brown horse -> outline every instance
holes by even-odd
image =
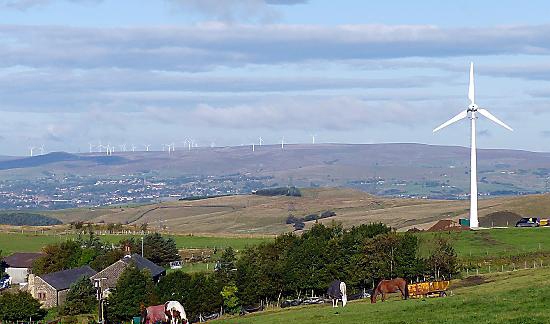
[[[401,278],[396,278],[389,280],[383,280],[379,283],[371,296],[371,303],[376,303],[376,299],[379,294],[383,295],[382,296],[382,301],[385,301],[386,295],[388,293],[392,293],[401,292],[403,299],[408,299],[408,292],[407,283],[405,279]]]

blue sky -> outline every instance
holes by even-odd
[[[483,119],[479,123],[479,147],[549,151],[550,125],[550,24],[545,16],[550,6],[543,1],[531,1],[520,4],[516,1],[447,1],[217,0],[0,0],[0,111],[3,123],[0,129],[0,154],[27,154],[29,147],[44,145],[47,151],[87,151],[89,142],[134,145],[150,144],[160,150],[161,144],[174,142],[179,147],[186,138],[193,138],[200,145],[237,145],[255,143],[260,135],[269,143],[279,142],[282,136],[290,143],[309,142],[315,133],[317,142],[349,142],[353,143],[412,142],[467,146],[469,139],[466,120],[433,136],[431,130],[466,107],[469,61],[476,62],[476,101],[513,127],[515,132],[511,133]]]

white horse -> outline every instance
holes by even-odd
[[[178,324],[179,321],[182,321],[179,323],[184,324],[188,323],[188,320],[183,306],[177,301],[169,301],[165,303],[165,308],[166,312],[170,315],[170,324]]]
[[[347,290],[345,282],[338,280],[336,280],[331,283],[327,292],[327,293],[332,300],[332,303],[333,307],[338,307],[338,300],[342,300],[342,306],[345,307],[347,303]]]

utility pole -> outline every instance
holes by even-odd
[[[142,235],[141,240],[141,256],[144,257],[144,238]]]
[[[96,289],[96,297],[98,301],[98,323],[102,324],[105,323],[104,316],[104,305],[103,292],[103,288],[102,281],[108,279],[104,277],[100,278],[94,279],[94,285]]]

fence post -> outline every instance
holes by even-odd
[[[491,273],[491,266],[489,264],[489,273]]]
[[[526,270],[527,268],[527,261],[524,261],[525,267]]]
[[[467,267],[466,271],[467,273],[467,278],[469,275],[469,269]]]
[[[500,271],[503,272],[504,272],[504,265],[501,265],[502,270]]]
[[[536,266],[536,261],[533,261],[533,267],[535,270]]]
[[[476,268],[476,275],[479,275],[479,268]]]

